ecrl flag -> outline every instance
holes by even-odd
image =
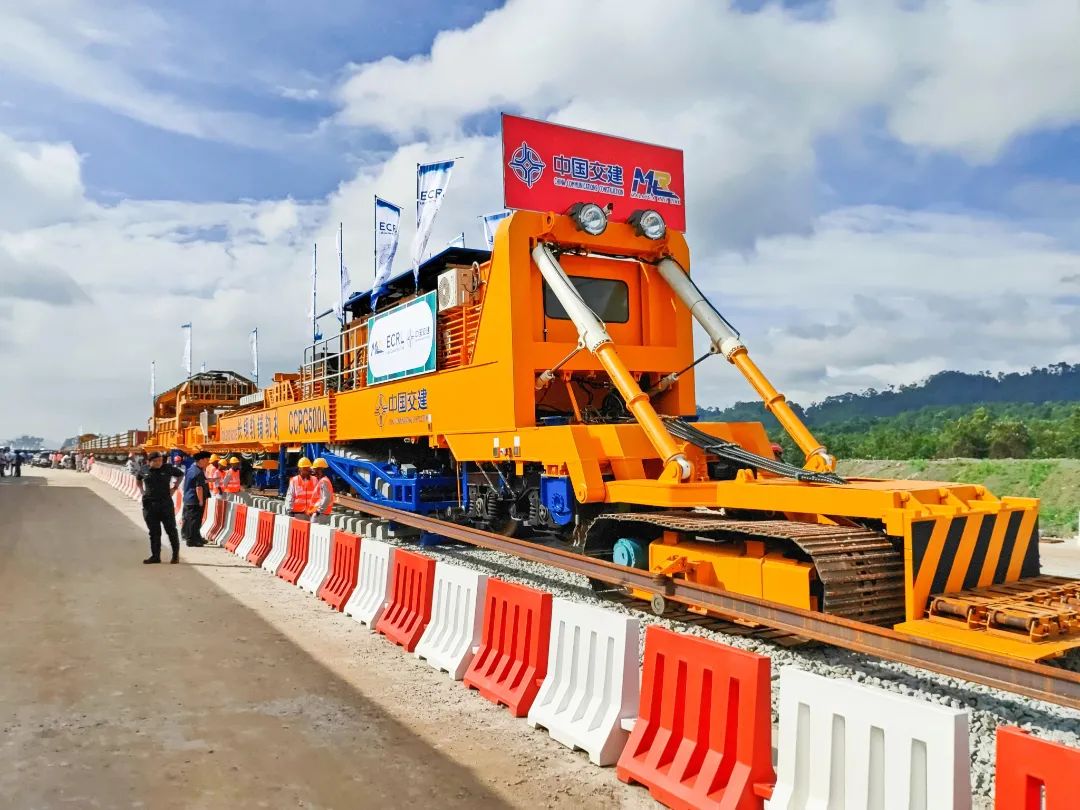
[[[181,324],[181,329],[185,330],[185,347],[182,361],[186,372],[187,377],[191,377],[191,356],[192,352],[191,339],[191,335],[192,323]]]
[[[156,361],[151,361],[150,378],[150,395],[153,400],[156,396]]]
[[[258,330],[256,328],[251,331],[249,339],[251,352],[252,372],[253,377],[257,382],[258,376]]]
[[[454,159],[435,163],[418,165],[417,176],[416,231],[412,247],[412,261],[414,277],[418,285],[418,272],[431,232],[435,218],[439,210],[449,182],[454,164]]]
[[[399,242],[399,228],[402,209],[397,205],[375,196],[375,236],[374,240],[375,250],[375,269],[372,287],[372,304],[381,294],[386,282],[390,277]]]
[[[498,224],[502,220],[510,216],[510,211],[503,210],[499,212],[488,214],[481,217],[485,242],[489,250],[493,248],[494,244],[495,234]]]

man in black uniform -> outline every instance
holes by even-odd
[[[184,473],[175,466],[165,464],[163,456],[158,452],[151,452],[147,458],[148,466],[143,468],[136,476],[137,488],[142,494],[143,517],[148,529],[151,549],[151,556],[144,560],[144,564],[160,564],[161,532],[163,527],[168,536],[172,549],[171,563],[179,563],[179,538],[176,525],[172,497]]]
[[[183,494],[182,529],[187,546],[195,547],[202,546],[206,544],[201,536],[200,529],[203,520],[204,506],[209,497],[209,489],[204,472],[212,453],[201,451],[194,454],[193,461],[184,474]]]

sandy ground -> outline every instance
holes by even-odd
[[[0,797],[0,805],[15,808],[170,808],[623,807],[656,807],[643,789],[619,784],[612,769],[601,769],[439,673],[308,594],[218,549],[182,549],[182,565],[142,566],[148,548],[138,505],[91,477],[67,471],[28,470],[23,480],[0,479]]]

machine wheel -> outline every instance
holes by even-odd
[[[650,606],[653,613],[658,616],[662,616],[665,614],[667,607],[666,600],[661,594],[654,594],[651,599]]]

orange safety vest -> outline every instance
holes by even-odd
[[[218,481],[220,477],[220,470],[211,465],[206,468],[205,475],[210,491],[213,493],[217,492],[218,488]]]
[[[241,479],[239,470],[229,469],[223,477],[221,485],[226,493],[239,493],[241,490]]]
[[[316,503],[316,494],[318,483],[316,479],[312,476],[305,480],[301,475],[298,474],[291,479],[290,485],[293,491],[293,512],[305,513]]]
[[[313,507],[320,500],[321,496],[318,492],[319,488],[327,490],[329,497],[328,503],[320,514],[330,515],[335,501],[333,485],[328,476],[325,476],[317,480],[318,484],[316,489],[316,493],[313,497],[312,504]]]

